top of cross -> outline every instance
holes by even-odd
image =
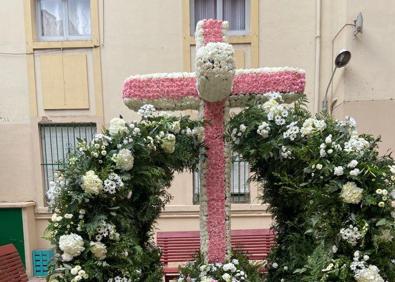
[[[226,48],[226,43],[218,44],[224,42],[228,23],[218,20],[202,20],[197,25],[196,31],[197,59],[197,73],[184,72],[178,73],[162,73],[142,75],[133,75],[126,80],[123,87],[123,98],[126,105],[130,108],[136,110],[145,104],[153,104],[157,109],[168,110],[198,109],[200,99],[199,95],[206,89],[218,86],[218,82],[228,81],[228,89],[224,87],[223,91],[228,91],[230,106],[243,107],[252,99],[267,99],[265,94],[276,92],[281,94],[285,100],[292,100],[304,91],[305,83],[305,74],[303,70],[288,67],[247,69],[234,70],[233,55],[233,49]],[[203,82],[208,82],[210,76],[217,81],[205,86]],[[215,89],[216,93],[222,89]],[[217,74],[217,70],[222,73]]]

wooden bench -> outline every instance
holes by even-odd
[[[162,252],[161,261],[164,267],[165,282],[178,277],[178,265],[193,260],[193,256],[200,250],[200,236],[199,231],[186,231],[184,232],[157,232],[157,244],[160,248]],[[233,250],[238,250],[246,252],[249,259],[252,260],[264,260],[267,256],[271,248],[275,242],[275,236],[272,230],[266,229],[254,229],[252,230],[232,230],[231,241]],[[169,265],[170,262],[174,265]]]
[[[28,280],[24,267],[17,251],[14,245],[8,244],[9,245],[0,246],[0,282],[27,282]]]

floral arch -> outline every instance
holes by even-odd
[[[377,146],[379,140],[367,135],[358,135],[355,122],[351,117],[343,121],[338,121],[329,116],[322,114],[312,117],[304,105],[305,101],[303,97],[292,106],[282,105],[280,95],[275,94],[272,100],[262,104],[253,105],[233,117],[229,123],[228,138],[234,150],[241,154],[250,164],[256,180],[264,185],[263,201],[270,204],[270,209],[275,220],[275,229],[277,236],[277,245],[269,256],[267,281],[343,281],[374,282],[395,281],[395,212],[391,202],[395,197],[395,168],[393,160],[390,156],[379,157]]]
[[[52,185],[49,194],[54,213],[46,232],[46,236],[56,247],[55,261],[50,270],[49,281],[126,281],[157,282],[162,280],[162,267],[160,263],[160,250],[151,242],[152,226],[170,197],[166,189],[170,185],[174,172],[186,169],[193,169],[198,162],[201,144],[200,123],[185,117],[153,116],[153,106],[145,106],[139,111],[143,117],[141,121],[128,123],[120,118],[112,119],[108,129],[97,135],[90,144],[80,140],[78,153],[70,157],[64,171],[58,173],[56,181]]]

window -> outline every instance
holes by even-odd
[[[231,203],[246,203],[250,202],[250,196],[249,185],[248,181],[250,170],[249,172],[249,167],[248,162],[243,161],[238,155],[234,155],[232,163],[231,176]],[[200,188],[200,172],[194,172],[193,177],[193,204],[199,204]]]
[[[44,40],[77,40],[90,39],[91,33],[90,0],[37,0],[37,31],[39,39]]]
[[[191,35],[194,34],[197,22],[202,19],[214,18],[229,21],[229,32],[234,35],[241,34],[245,34],[248,30],[248,8],[249,0],[191,0],[191,6],[190,4],[191,14]]]
[[[39,127],[41,143],[42,161],[42,167],[45,192],[48,190],[49,184],[54,178],[54,173],[58,170],[62,168],[66,159],[70,153],[74,152],[77,142],[77,138],[86,139],[89,143],[96,133],[96,124],[92,123],[74,123],[66,124],[40,124]]]

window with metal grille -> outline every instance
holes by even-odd
[[[229,22],[229,33],[235,35],[241,34],[246,34],[248,30],[249,6],[249,0],[190,0],[190,15],[191,35],[193,35],[195,31],[196,25],[199,20],[212,18],[216,19],[225,20]]]
[[[96,133],[96,123],[66,123],[50,124],[40,124],[39,126],[41,143],[43,179],[45,192],[48,191],[49,183],[53,181],[55,172],[63,167],[66,159],[70,153],[73,153],[76,148],[77,142],[77,138],[86,139],[89,143]]]
[[[250,193],[249,184],[248,180],[250,171],[248,162],[244,161],[238,155],[234,155],[232,160],[231,177],[231,203],[250,203]],[[193,172],[193,204],[199,204],[200,190],[200,172]]]

